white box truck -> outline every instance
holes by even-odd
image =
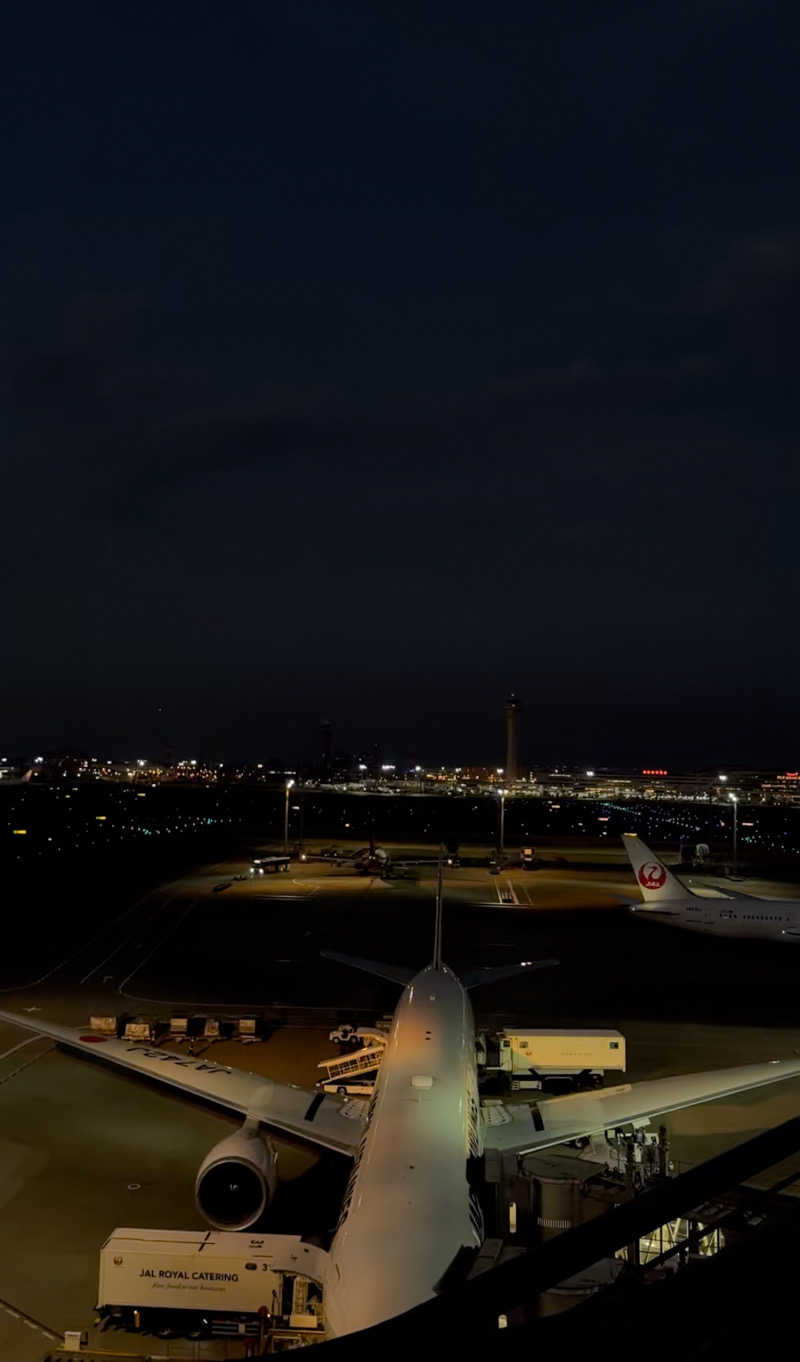
[[[507,1075],[512,1090],[566,1085],[574,1088],[599,1087],[607,1070],[626,1071],[625,1038],[617,1030],[561,1030],[503,1028],[498,1037],[499,1069]]]
[[[327,1253],[295,1236],[207,1231],[169,1231],[153,1229],[116,1228],[101,1249],[97,1309],[101,1317],[124,1328],[147,1331],[165,1337],[181,1334],[193,1338],[214,1335],[258,1334],[264,1320],[285,1329],[300,1303],[304,1317],[313,1313],[319,1333],[323,1337],[322,1293]]]

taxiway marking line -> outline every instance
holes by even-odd
[[[189,914],[196,906],[196,901],[191,900],[184,910],[155,943],[151,949],[138,963],[134,968],[118,986],[117,991],[121,995],[126,984],[139,972],[155,953],[174,933]]]
[[[56,1332],[19,1309],[14,1307],[4,1300],[0,1298],[0,1309],[13,1318],[24,1323],[29,1327],[40,1332],[51,1341],[62,1344],[64,1335]]]
[[[61,970],[110,930],[114,926],[123,922],[145,902],[163,889],[163,885],[149,890],[108,924],[92,934],[88,940],[82,943],[36,979],[30,980],[20,985],[11,985],[0,987],[0,993],[16,993],[32,989],[43,983]],[[180,886],[183,881],[177,880],[170,883]]]
[[[110,960],[126,945],[130,942],[132,938],[140,928],[137,927],[112,949],[110,953],[96,965],[81,979],[80,983],[84,984]],[[173,896],[161,905],[161,911],[167,908],[174,900],[176,896]]]
[[[0,1062],[22,1048],[30,1044],[37,1039],[42,1039],[41,1035],[33,1035],[13,1046],[6,1051],[0,1054]]]

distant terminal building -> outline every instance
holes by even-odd
[[[727,801],[731,794],[748,802],[800,803],[800,772],[776,776],[760,771],[728,768],[727,772],[680,770],[674,771],[664,766],[647,766],[636,769],[592,768],[582,770],[571,768],[540,768],[531,774],[536,787],[544,797],[568,797],[592,799],[614,799],[683,800],[709,802]]]
[[[761,792],[765,802],[794,805],[800,805],[800,771],[796,770],[772,776],[761,781]]]

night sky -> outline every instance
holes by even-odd
[[[763,763],[800,761],[797,489],[798,363],[797,17],[794,8],[754,0],[478,5],[470,0],[258,3],[34,2],[4,17],[2,100],[3,596],[2,743],[9,754],[60,747],[155,757],[166,745],[196,755],[312,754],[321,718],[333,721],[337,746],[419,761],[502,760],[502,698],[513,686],[523,699],[522,745],[527,760]]]

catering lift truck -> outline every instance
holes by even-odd
[[[246,1337],[259,1339],[261,1352],[269,1341],[292,1347],[324,1338],[323,1288],[326,1254],[317,1246],[294,1237],[245,1232],[179,1231],[119,1227],[112,1232],[100,1252],[97,1312],[108,1325],[151,1334],[164,1338]]]
[[[513,1091],[522,1089],[572,1091],[602,1086],[606,1071],[625,1072],[626,1062],[625,1039],[617,1030],[566,1030],[507,1028],[493,1035],[482,1031],[477,1038],[477,1059],[479,1072],[486,1076],[497,1075]]]

